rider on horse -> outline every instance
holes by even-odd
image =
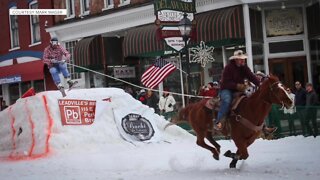
[[[215,129],[221,130],[222,128],[221,120],[226,116],[229,111],[233,98],[233,93],[238,92],[244,92],[247,87],[244,83],[246,78],[247,79],[258,87],[260,84],[259,80],[246,64],[245,60],[247,59],[247,55],[244,54],[242,50],[235,50],[234,55],[229,58],[230,62],[224,69],[221,80],[220,93],[221,105],[216,119],[214,119]],[[263,132],[271,133],[275,131],[275,128],[269,128],[265,127]]]

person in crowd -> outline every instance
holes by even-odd
[[[294,123],[294,115],[296,111],[296,109],[294,105],[293,107],[289,108],[290,109],[284,108],[284,113],[288,119],[289,128],[290,136],[292,135],[296,135],[296,131]],[[290,97],[293,101],[294,103],[295,99],[295,94],[293,94],[290,88],[287,88],[286,90]]]
[[[262,82],[266,79],[264,78],[267,78],[267,75],[264,73],[260,71],[257,71],[255,75],[256,75],[256,77],[260,80],[258,81]]]
[[[234,51],[234,55],[229,58],[230,61],[223,71],[220,86],[220,96],[221,102],[220,109],[217,116],[217,119],[214,120],[214,126],[216,130],[221,130],[222,126],[221,121],[228,113],[230,109],[231,103],[233,99],[233,92],[244,92],[247,87],[245,86],[244,81],[246,78],[258,87],[260,84],[259,80],[246,64],[247,55],[241,50]],[[266,125],[262,132],[273,133],[277,128],[267,128]]]
[[[2,100],[1,105],[1,111],[5,110],[8,106],[6,105],[6,101],[4,100]]]
[[[306,86],[306,119],[305,117],[306,123],[306,128],[309,134],[314,136],[315,138],[318,134],[317,117],[317,107],[315,107],[319,104],[318,100],[318,96],[315,91],[314,92],[313,86],[311,83],[307,83]],[[310,125],[310,120],[313,126],[313,131]]]
[[[158,105],[159,99],[157,95],[153,91],[149,89],[150,90],[147,90],[146,98],[147,100],[146,104],[150,107],[154,109],[155,113],[159,113],[158,110]]]
[[[295,84],[295,89],[294,93],[295,95],[295,99],[294,103],[296,108],[297,117],[298,116],[300,121],[302,133],[304,135],[306,135],[306,128],[305,117],[304,113],[306,101],[306,91],[302,86],[300,81],[296,81]]]
[[[163,95],[160,97],[158,105],[159,106],[160,114],[161,115],[163,115],[168,121],[174,114],[174,107],[176,104],[176,102],[173,96],[169,93],[169,89],[167,88],[165,88],[163,92]]]
[[[137,101],[138,99],[141,103],[146,105],[147,103],[146,90],[145,89],[141,89],[137,96]]]
[[[44,63],[47,64],[48,67],[54,82],[56,85],[58,89],[64,88],[64,87],[61,83],[61,81],[59,76],[60,72],[66,80],[70,89],[75,83],[75,81],[72,81],[71,78],[70,74],[67,68],[67,64],[64,62],[68,62],[70,59],[70,53],[64,48],[60,45],[57,38],[52,38],[49,45],[45,48],[43,56]]]
[[[218,87],[217,89],[218,83],[216,82],[210,82],[206,85],[208,86],[203,86],[200,90],[199,95],[202,96],[213,97],[217,97],[218,93]]]
[[[244,81],[244,85],[247,87],[244,92],[244,94],[248,97],[252,95],[255,91],[255,87],[251,82],[246,79]]]
[[[129,94],[133,97],[135,98],[137,95],[134,90],[133,90],[131,86],[127,85],[127,87],[126,85],[124,91]]]

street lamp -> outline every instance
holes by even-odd
[[[190,74],[189,58],[188,47],[188,39],[190,38],[190,34],[192,29],[192,23],[188,17],[187,18],[188,14],[184,12],[183,17],[179,23],[178,27],[180,31],[182,37],[185,44],[184,51],[185,49],[186,59],[186,66],[187,80],[187,84],[188,94],[191,94],[191,88],[190,83],[191,85]]]

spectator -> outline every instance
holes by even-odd
[[[248,97],[252,95],[255,91],[255,87],[254,84],[253,84],[249,81],[246,79],[244,81],[244,86],[245,84],[246,88],[244,92],[244,94]]]
[[[207,86],[202,87],[199,94],[201,96],[213,97],[217,97],[218,93],[218,87],[217,89],[218,83],[216,82],[209,82]]]
[[[146,103],[149,107],[154,109],[155,113],[159,113],[158,110],[158,105],[159,99],[157,95],[151,90],[149,89],[147,92],[146,96],[147,102],[148,103]]]
[[[134,90],[133,90],[131,86],[127,85],[124,90],[125,92],[129,94],[133,97],[135,98],[137,95]]]
[[[313,86],[311,83],[307,83],[306,86],[306,92],[307,90],[306,99],[306,119],[305,117],[306,123],[305,121],[306,128],[309,134],[309,135],[313,135],[315,138],[318,134],[317,119],[317,109],[316,105],[318,105],[318,96],[315,91],[314,92]],[[310,125],[310,120],[313,126],[313,131]]]
[[[299,118],[301,125],[302,134],[305,135],[306,135],[306,129],[305,122],[304,117],[305,119],[304,112],[306,101],[306,93],[305,89],[304,89],[299,81],[296,81],[295,84],[295,92],[294,90],[295,97],[295,101],[294,101],[296,109],[297,115]]]
[[[162,96],[160,98],[158,106],[159,106],[160,114],[161,115],[162,115],[168,120],[173,116],[174,112],[174,107],[176,103],[176,102],[173,96],[169,93],[169,89],[165,89]]]
[[[293,107],[289,108],[290,109],[284,108],[284,113],[287,117],[288,118],[289,126],[290,135],[296,135],[296,130],[294,124],[294,115],[296,111],[296,109],[294,105]],[[289,95],[293,101],[294,103],[295,98],[295,94],[293,94],[290,88],[288,88],[286,89]]]
[[[137,96],[137,98],[141,103],[146,105],[147,104],[146,91],[143,89],[142,88]]]

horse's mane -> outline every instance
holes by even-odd
[[[261,94],[261,92],[265,91],[269,86],[275,82],[278,82],[279,80],[280,79],[276,76],[271,74],[265,78],[262,83],[259,87],[249,98],[256,98],[260,96]]]

